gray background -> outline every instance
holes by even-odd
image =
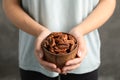
[[[99,29],[102,43],[101,54],[101,59],[102,63],[100,69],[99,76],[99,80],[120,80],[120,61],[119,63],[120,55],[120,0],[117,0],[117,4],[115,12],[112,17],[111,17],[107,23],[106,23]],[[2,0],[0,0],[0,80],[19,80],[18,57],[18,29],[13,26],[5,16],[4,12],[3,14],[2,6],[1,4]]]

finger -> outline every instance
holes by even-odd
[[[79,67],[80,65],[81,64],[77,64],[75,65],[65,66],[62,70],[64,74],[64,72],[67,73],[69,71],[73,70]]]
[[[47,31],[43,31],[38,37],[35,44],[35,50],[37,53],[41,51],[41,45],[42,41],[52,32]]]
[[[45,61],[44,60],[39,58],[39,60],[40,64],[44,66],[44,67],[48,67],[52,69],[53,68],[57,68],[57,66],[55,64]]]
[[[35,52],[38,53],[41,51],[41,43],[43,39],[41,37],[40,39],[40,35],[39,38],[37,38],[35,45]]]
[[[61,70],[59,68],[55,68],[43,67],[46,69],[53,72],[61,73]]]
[[[40,61],[39,59],[42,59],[43,57],[43,53],[37,52],[38,51],[34,51],[36,58]]]
[[[61,70],[58,68],[53,68],[52,71],[59,73],[61,73]]]
[[[87,50],[85,40],[83,39],[77,38],[79,39],[78,44],[79,42],[78,54],[76,55],[82,59],[84,59],[85,55],[86,57]]]
[[[82,54],[80,50],[78,50],[77,57],[79,57],[80,58]]]
[[[69,65],[74,65],[80,63],[81,63],[81,58],[77,58],[70,60],[66,62],[67,67]]]
[[[62,71],[61,74],[67,75],[67,71]]]
[[[43,38],[40,36],[39,36],[36,41],[35,48],[35,52],[41,59],[43,56],[43,52],[41,46],[41,42],[42,44]]]
[[[42,60],[44,59],[38,55],[37,54],[37,58],[40,64],[46,68],[48,70],[60,73],[62,71],[58,68],[57,67],[55,64]],[[41,53],[40,52],[40,54],[41,54]]]
[[[52,71],[56,72],[61,73],[61,70],[58,68],[57,67],[55,64],[42,60],[40,60],[40,64],[42,65],[47,69],[51,71]]]
[[[80,57],[82,61],[84,59],[87,53],[87,49],[85,47],[82,51],[81,49],[81,57]]]

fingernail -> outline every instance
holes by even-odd
[[[82,53],[81,55],[81,51],[78,51],[78,56],[81,57]]]
[[[69,61],[68,63],[67,61],[66,66],[70,65]]]
[[[62,73],[65,75],[67,75],[67,72]]]
[[[66,71],[62,71],[62,74],[66,75],[68,73]]]
[[[42,58],[44,56],[40,53],[39,52],[39,57]]]

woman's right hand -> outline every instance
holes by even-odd
[[[44,29],[46,30],[43,30],[37,38],[35,44],[35,55],[40,64],[46,69],[50,71],[57,72],[57,73],[61,73],[61,70],[58,68],[57,67],[55,64],[48,62],[43,59],[44,54],[41,48],[41,42],[51,33],[48,29]]]

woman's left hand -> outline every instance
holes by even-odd
[[[84,34],[83,36],[80,32],[79,33],[77,29],[73,29],[68,33],[72,35],[77,39],[79,47],[78,50],[77,57],[71,60],[67,61],[65,65],[62,70],[62,74],[65,74],[69,71],[71,71],[79,67],[81,62],[82,62],[86,55],[87,51],[86,44],[84,38]]]

